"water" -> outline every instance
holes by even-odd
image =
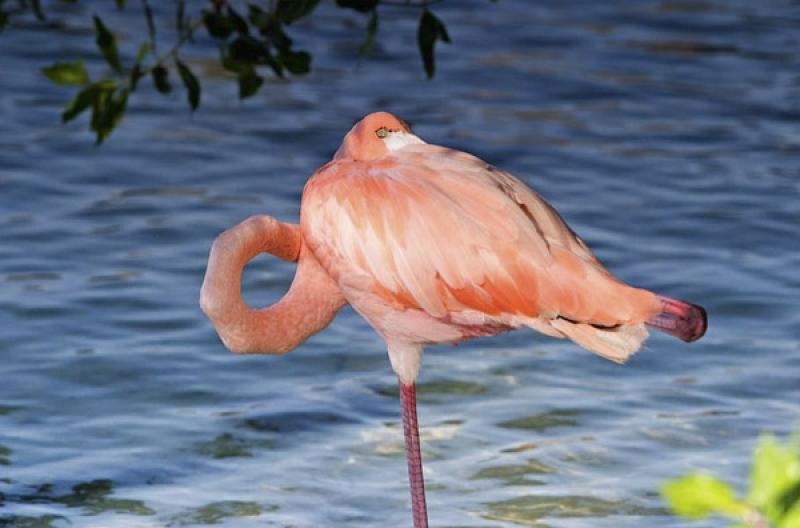
[[[210,242],[220,231],[255,213],[296,221],[303,181],[332,154],[351,123],[372,110],[387,109],[410,121],[421,138],[472,152],[524,178],[554,204],[615,274],[629,282],[706,305],[712,318],[708,336],[690,347],[659,334],[624,368],[569,345],[525,331],[426,352],[418,403],[433,527],[678,527],[686,524],[668,515],[657,494],[662,480],[701,467],[744,487],[750,451],[760,430],[785,434],[800,424],[800,318],[798,314],[800,201],[800,75],[800,18],[794,3],[717,1],[511,3],[436,3],[455,43],[438,47],[438,79],[425,82],[414,44],[415,13],[387,9],[375,57],[354,67],[365,19],[324,5],[313,19],[291,30],[315,56],[314,74],[295,82],[268,81],[259,95],[243,103],[207,60],[212,44],[201,38],[186,58],[205,80],[202,108],[190,117],[180,92],[165,100],[147,86],[131,100],[131,113],[106,146],[95,148],[84,121],[61,127],[57,117],[70,92],[43,82],[37,67],[82,55],[99,72],[87,7],[63,7],[72,30],[60,35],[29,25],[3,33],[0,159],[0,526],[204,526],[350,527],[407,526],[410,522],[396,385],[380,340],[349,308],[329,328],[286,357],[237,357],[225,351],[196,304]],[[263,256],[246,269],[246,300],[261,306],[282,296],[291,279],[293,267]],[[143,22],[135,6],[126,14],[107,13],[110,27],[136,27]],[[130,54],[138,44],[129,31],[120,44]]]

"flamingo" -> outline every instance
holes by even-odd
[[[527,326],[555,338],[566,338],[603,357],[622,364],[637,351],[648,336],[647,325],[689,342],[701,338],[707,327],[706,312],[702,307],[626,285],[608,272],[550,204],[520,180],[470,154],[423,142],[404,122],[387,112],[368,114],[349,131],[332,160],[317,170],[304,187],[299,225],[283,223],[269,216],[254,216],[220,235],[213,244],[199,302],[227,348],[236,353],[284,354],[332,322],[338,310],[349,303],[385,341],[391,365],[398,376],[414,528],[428,527],[417,418],[415,386],[424,345],[452,343]],[[243,265],[263,251],[298,264],[289,292],[277,304],[257,310],[249,308],[241,299],[240,282]]]

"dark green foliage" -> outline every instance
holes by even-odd
[[[249,27],[246,20],[239,13],[234,10],[234,8],[229,6],[227,9],[228,18],[229,18],[232,24],[234,29],[241,35],[249,35]]]
[[[363,13],[367,13],[374,10],[377,6],[379,4],[379,0],[336,0],[337,6],[353,9]]]
[[[90,85],[79,92],[67,105],[65,109],[62,113],[62,122],[67,123],[84,111],[93,103],[95,96],[96,88],[94,85]]]
[[[175,26],[178,34],[183,34],[186,25],[185,0],[176,0],[176,19]]]
[[[42,71],[46,77],[56,84],[67,85],[75,85],[79,86],[88,83],[89,77],[82,61],[77,61],[73,63],[56,63],[48,67],[43,68]]]
[[[64,109],[61,120],[69,122],[91,107],[92,113],[90,128],[96,133],[98,143],[102,143],[124,116],[129,95],[139,89],[141,79],[150,75],[156,92],[168,95],[173,89],[168,66],[174,64],[186,93],[190,107],[194,112],[200,105],[202,88],[200,80],[180,58],[180,49],[195,40],[197,29],[205,28],[205,33],[220,44],[220,64],[235,77],[241,99],[254,96],[264,84],[263,70],[271,71],[275,76],[304,75],[311,71],[312,55],[307,51],[297,48],[286,27],[312,16],[321,0],[254,0],[247,2],[247,14],[239,11],[245,3],[222,0],[207,0],[206,8],[194,13],[187,12],[187,0],[174,0],[174,25],[178,34],[177,39],[165,53],[159,53],[156,15],[149,0],[140,0],[146,34],[133,60],[128,59],[125,50],[120,51],[116,37],[98,13],[93,15],[96,45],[112,72],[94,83],[82,61],[58,62],[42,69],[43,74],[54,84],[81,87]],[[367,15],[365,37],[359,48],[359,58],[368,55],[375,45],[379,29],[379,11],[383,4],[392,4],[389,13],[402,9],[420,10],[417,38],[423,65],[428,79],[435,74],[434,50],[437,41],[451,42],[444,23],[430,12],[429,6],[434,0],[412,0],[408,2],[381,0],[335,0],[338,7]],[[14,16],[27,10],[41,20],[46,16],[41,6],[48,4],[35,0],[19,0],[14,3]],[[0,0],[0,31],[7,27],[11,16],[7,0]],[[126,9],[126,0],[115,0],[117,9]],[[136,28],[124,28],[127,34],[135,34]],[[76,3],[82,0],[61,0]]]
[[[96,134],[96,141],[99,145],[106,139],[121,120],[126,110],[129,91],[112,80],[105,79],[93,83],[81,89],[68,104],[62,114],[62,122],[69,122],[88,109],[92,108],[90,127]]]
[[[155,43],[156,39],[156,33],[155,24],[153,18],[153,13],[151,8],[147,0],[143,0],[142,4],[143,6],[143,12],[144,12],[147,25],[149,38],[151,42]]]
[[[378,29],[378,14],[377,10],[372,10],[367,27],[367,35],[359,50],[359,55],[363,57],[369,54],[374,46],[375,39]]]
[[[151,46],[148,42],[141,44],[136,56],[134,65],[130,72],[129,79],[130,91],[132,92],[136,90],[139,81],[146,73],[143,66],[143,63],[147,55],[151,51]]]
[[[31,0],[31,7],[36,17],[41,21],[45,20],[45,16],[41,6],[41,0]]]
[[[123,117],[126,110],[129,92],[124,89],[120,89],[116,86],[112,88],[100,88],[95,92],[95,96],[92,107],[91,128],[96,134],[96,140],[97,144],[103,143]]]
[[[201,91],[200,85],[196,77],[190,69],[184,63],[177,59],[176,58],[176,63],[180,76],[187,91],[188,99],[192,111],[196,110],[199,104]]]
[[[279,58],[289,72],[295,75],[302,75],[310,72],[311,56],[307,51],[293,51],[288,49],[281,51]]]
[[[268,56],[270,52],[265,43],[255,38],[248,35],[244,35],[236,38],[229,46],[230,57],[237,62],[249,64],[265,64]]]
[[[319,2],[319,0],[279,0],[276,9],[276,17],[282,22],[286,24],[290,24],[295,21],[307,16],[312,12]]]
[[[203,12],[203,19],[206,29],[211,36],[218,39],[226,39],[233,33],[234,29],[233,23],[230,17],[220,10],[211,10]]]
[[[445,26],[439,19],[426,9],[423,12],[420,18],[418,28],[418,43],[425,70],[428,78],[432,78],[435,72],[434,51],[435,44],[439,40],[450,44],[450,39]]]
[[[264,81],[262,77],[257,74],[253,67],[243,69],[238,76],[239,95],[240,99],[244,99],[253,95],[259,90]]]
[[[172,88],[169,79],[169,73],[166,67],[162,65],[158,65],[151,70],[154,85],[159,92],[163,94],[171,93]]]
[[[106,61],[116,73],[122,73],[123,71],[119,56],[115,37],[107,28],[99,16],[95,15],[93,17],[94,21],[96,38],[96,43]]]

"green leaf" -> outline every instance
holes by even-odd
[[[800,455],[797,448],[790,445],[781,446],[772,435],[764,435],[760,439],[755,452],[751,472],[748,501],[756,508],[767,513],[768,517],[773,520],[773,510],[778,507],[781,496],[790,490],[800,479]]]
[[[62,123],[66,123],[72,120],[88,108],[93,102],[96,96],[97,88],[95,85],[90,85],[77,93],[77,94],[67,105],[62,113]]]
[[[33,11],[35,15],[39,21],[44,21],[46,17],[45,16],[41,6],[41,0],[31,0],[31,6]]]
[[[373,10],[378,6],[379,0],[336,0],[337,5],[340,7],[353,9],[360,12],[365,13],[369,12]]]
[[[239,98],[244,99],[253,95],[259,90],[265,80],[256,73],[255,69],[251,66],[248,68],[244,68],[237,77],[239,89]]]
[[[265,24],[259,26],[259,31],[279,52],[289,50],[292,45],[292,40],[285,32],[279,20],[275,18],[269,18]]]
[[[221,12],[216,10],[212,11],[205,10],[203,13],[203,22],[210,36],[223,40],[228,38],[232,33],[234,29],[233,23],[229,17]]]
[[[800,527],[800,502],[796,502],[782,517],[778,523],[776,528],[796,528]]]
[[[221,48],[221,63],[225,69],[239,75],[244,71],[252,68],[253,63],[238,61],[233,55],[233,53],[239,53],[243,50],[232,52],[231,47],[226,48]],[[271,53],[268,47],[264,46],[261,51],[264,55],[260,56],[259,60],[254,63],[268,65],[272,68],[276,76],[283,77],[283,66]]]
[[[778,506],[781,512],[787,512],[795,508],[800,509],[800,475],[798,475],[796,480],[793,483],[781,496],[778,501]]]
[[[183,34],[184,28],[186,26],[185,9],[185,0],[176,0],[176,30],[179,35]]]
[[[151,50],[150,43],[144,41],[140,46],[135,59],[134,65],[131,70],[129,77],[130,91],[132,92],[136,90],[139,80],[146,74],[142,66],[142,65],[147,55]]]
[[[115,37],[107,28],[99,16],[95,15],[93,17],[95,26],[96,40],[97,46],[101,51],[106,61],[116,73],[122,74],[123,70],[119,57]]]
[[[265,44],[254,37],[247,35],[237,37],[228,48],[229,56],[235,61],[240,63],[255,64],[264,64],[269,51]]]
[[[445,25],[440,20],[439,23],[439,37],[441,41],[449,44],[452,42],[451,40],[448,32]]]
[[[171,93],[172,88],[169,79],[169,73],[166,67],[159,65],[152,69],[151,73],[154,85],[159,92],[163,94]]]
[[[225,69],[231,72],[239,74],[243,68],[248,65],[237,62],[232,57],[231,59],[230,53],[228,48],[222,47],[220,50],[220,62]]]
[[[100,90],[94,101],[92,118],[91,123],[91,129],[96,132],[96,144],[101,145],[123,118],[127,106],[128,94],[127,90],[111,91]]]
[[[54,83],[64,85],[75,85],[79,86],[84,85],[89,82],[89,76],[84,66],[82,61],[78,61],[71,63],[55,63],[48,67],[42,68],[43,74]]]
[[[418,43],[426,74],[429,79],[433,77],[435,72],[434,48],[438,39],[449,44],[450,39],[445,26],[439,19],[426,9],[421,16],[418,27]]]
[[[740,519],[748,512],[748,507],[736,498],[732,489],[724,482],[712,476],[701,473],[694,473],[666,483],[662,489],[662,495],[672,510],[679,515],[689,518],[698,519],[714,514],[722,514],[735,519]]]
[[[198,79],[186,65],[178,59],[175,60],[181,78],[188,93],[188,100],[192,111],[195,111],[198,106],[200,101],[201,89]]]
[[[135,58],[135,64],[141,65],[146,57],[147,54],[151,51],[151,47],[149,42],[145,42],[140,45]]]
[[[269,55],[266,62],[271,68],[276,76],[280,78],[284,78],[284,65],[277,59],[271,55]]]
[[[156,30],[153,17],[153,13],[148,1],[144,0],[142,3],[142,5],[146,20],[150,42],[155,42],[156,36]]]
[[[278,0],[276,11],[277,18],[286,24],[290,24],[295,21],[308,16],[315,8],[318,4],[320,0]]]
[[[230,21],[235,31],[241,35],[249,35],[249,28],[246,20],[232,7],[228,6],[227,10],[227,14]]]
[[[103,134],[98,134],[97,143],[101,143],[111,130],[105,130],[108,128],[106,114],[108,113],[112,95],[116,89],[116,83],[112,80],[106,79],[93,84],[96,89],[94,98],[92,102],[92,114],[90,122],[90,127],[92,131],[104,130]]]
[[[129,79],[130,91],[134,92],[138,86],[139,80],[144,76],[144,72],[139,64],[135,64],[132,68],[130,72]]]
[[[271,24],[272,20],[271,14],[265,11],[259,7],[253,4],[248,4],[248,19],[250,20],[251,24],[261,29],[262,29]]]
[[[374,46],[375,38],[378,28],[378,15],[377,10],[372,10],[367,27],[367,36],[366,38],[359,48],[359,55],[362,57],[367,56],[372,50]]]
[[[311,54],[305,51],[295,51],[287,50],[280,53],[280,60],[289,72],[295,75],[302,75],[307,73],[310,71],[311,61]]]

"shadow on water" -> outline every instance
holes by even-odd
[[[417,400],[422,403],[436,403],[440,401],[438,396],[472,396],[485,394],[489,390],[487,386],[477,382],[454,379],[442,379],[424,382],[417,383]],[[380,395],[399,399],[399,388],[396,383],[391,385],[381,386],[374,389],[376,393]]]
[[[254,502],[246,501],[219,501],[171,517],[167,522],[167,526],[178,526],[209,525],[218,524],[228,519],[248,517],[257,517],[266,512],[275,511],[279,508],[274,505],[269,505],[265,506]]]
[[[572,409],[558,409],[546,412],[506,421],[498,424],[499,427],[513,429],[520,429],[541,432],[554,427],[577,427],[579,424],[576,418],[581,414],[581,411]]]
[[[521,464],[513,464],[490,466],[480,470],[470,477],[472,480],[486,479],[503,480],[503,485],[510,486],[520,486],[543,485],[545,481],[529,478],[530,475],[546,475],[556,473],[554,468],[535,459],[529,459]]]
[[[61,528],[70,524],[67,517],[56,515],[49,515],[33,516],[13,515],[0,517],[0,527],[5,528]]]
[[[22,495],[18,497],[8,497],[9,501],[25,504],[60,504],[69,508],[81,508],[84,515],[97,515],[108,512],[123,513],[146,516],[155,515],[154,511],[146,506],[143,501],[111,497],[113,493],[113,482],[108,479],[98,479],[77,484],[71,487],[71,492],[63,495],[54,494],[54,485],[50,483],[43,484],[37,487],[33,493]]]
[[[544,518],[601,518],[617,516],[650,516],[665,515],[666,511],[660,508],[645,507],[621,500],[611,500],[588,496],[571,495],[557,496],[533,495],[526,495],[512,499],[488,504],[488,513],[484,514],[486,519],[511,522],[518,525],[544,528],[548,526],[540,522]]]
[[[252,449],[270,449],[272,446],[272,442],[262,439],[256,440],[244,438],[228,433],[224,433],[209,441],[195,443],[193,449],[197,454],[217,459],[240,457],[253,457]]]
[[[357,423],[355,419],[342,414],[325,411],[301,411],[299,412],[273,413],[268,415],[250,418],[242,420],[241,427],[254,431],[287,434],[313,431],[317,431],[332,426]]]
[[[32,493],[21,494],[17,496],[0,494],[0,506],[9,503],[20,505],[60,505],[71,509],[75,508],[81,510],[82,515],[92,516],[108,513],[125,514],[139,516],[150,516],[155,515],[154,511],[145,505],[144,501],[112,497],[113,481],[106,479],[98,479],[77,484],[72,487],[70,493],[59,495],[54,492],[55,485],[49,483],[38,485]],[[49,514],[39,516],[17,515],[10,515],[0,516],[0,527],[29,528],[53,528],[65,526],[71,524],[66,516]]]
[[[38,486],[34,492],[17,496],[6,496],[0,493],[0,506],[8,502],[20,505],[59,505],[69,508],[80,508],[83,515],[95,516],[107,513],[124,514],[138,516],[155,516],[156,512],[141,501],[110,496],[114,493],[114,483],[108,479],[99,479],[73,485],[69,493],[61,495],[54,493],[55,485],[49,483]],[[164,519],[167,526],[209,525],[218,524],[228,519],[247,517],[255,517],[278,509],[278,505],[264,505],[249,501],[219,501],[195,508],[188,509]],[[48,514],[40,516],[12,515],[0,516],[0,527],[29,528],[57,528],[70,524],[66,516]]]

